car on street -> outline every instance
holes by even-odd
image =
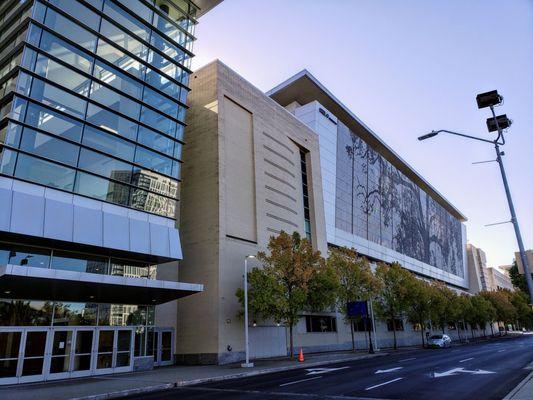
[[[451,347],[451,339],[448,335],[444,334],[436,334],[431,336],[430,336],[428,340],[428,346],[431,347],[435,347],[442,348]]]

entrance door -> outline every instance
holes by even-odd
[[[127,372],[132,370],[132,364],[133,354],[132,350],[133,344],[133,334],[134,332],[132,328],[124,328],[117,327],[113,328],[97,328],[98,333],[96,359],[96,374],[100,374],[118,372]]]
[[[13,384],[18,382],[17,374],[19,357],[21,351],[22,335],[22,331],[0,331],[0,384]]]
[[[174,341],[174,330],[171,328],[156,328],[148,331],[148,345],[149,349],[147,353],[149,355],[154,355],[154,366],[172,365],[174,361],[173,355]],[[153,354],[150,350],[151,346],[153,349]]]
[[[48,372],[48,379],[60,379],[67,378],[70,376],[74,338],[74,329],[59,329],[52,331],[52,339],[50,355],[50,360]]]
[[[49,329],[29,330],[24,331],[23,342],[22,364],[18,366],[20,379],[19,380],[20,383],[40,381],[44,380],[45,368],[45,361],[48,361],[48,357],[45,357],[47,340]]]
[[[73,347],[73,357],[71,371],[71,377],[77,377],[90,375],[92,372],[94,362],[92,357],[93,353],[95,330],[93,329],[77,328],[75,331],[75,343]]]

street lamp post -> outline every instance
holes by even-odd
[[[250,368],[255,365],[249,361],[249,337],[248,314],[248,282],[247,278],[248,268],[248,264],[247,266],[248,259],[252,259],[256,257],[253,255],[247,255],[244,260],[244,315],[245,337],[245,363],[241,363],[241,367],[246,368]]]
[[[494,140],[489,140],[481,138],[446,130],[433,131],[418,138],[420,141],[428,139],[442,133],[446,133],[462,137],[473,140],[490,143],[494,145],[496,153],[496,162],[498,162],[503,182],[508,203],[511,215],[511,221],[513,225],[518,244],[521,261],[523,266],[530,297],[530,304],[533,304],[533,283],[530,270],[527,259],[519,226],[503,163],[502,156],[504,152],[500,150],[500,146],[505,145],[505,139],[503,134],[503,130],[511,125],[511,121],[505,116],[496,116],[494,110],[494,106],[501,103],[503,99],[496,91],[493,91],[477,95],[478,108],[491,107],[492,118],[487,119],[487,124],[489,131],[497,130],[499,136]]]

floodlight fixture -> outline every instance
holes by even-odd
[[[502,96],[498,94],[497,90],[492,90],[494,91],[491,91],[479,94],[476,97],[477,104],[479,109],[488,107],[492,107],[501,104],[503,100]]]
[[[487,127],[489,132],[492,132],[500,130],[506,129],[511,126],[512,122],[505,114],[494,117],[488,118],[486,121]]]

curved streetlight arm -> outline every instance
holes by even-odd
[[[439,130],[437,131],[433,131],[426,135],[424,135],[418,138],[418,140],[424,140],[437,135],[438,134],[442,132],[474,140],[481,141],[493,144],[504,144],[497,141],[498,140],[494,141],[477,137],[460,133],[447,130]]]

